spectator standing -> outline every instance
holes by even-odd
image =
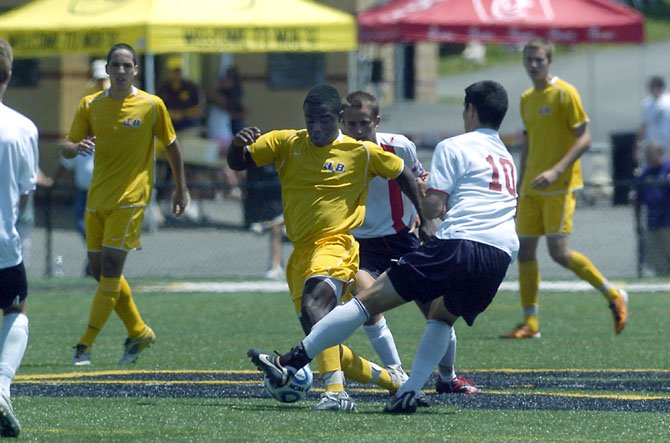
[[[644,249],[656,276],[663,277],[670,277],[670,156],[664,156],[664,149],[656,143],[647,143],[644,147],[645,162],[646,164],[637,180],[637,196],[635,203],[637,215],[636,219],[638,223],[638,235],[643,235],[645,243]],[[640,218],[641,206],[646,206],[646,229],[642,229]]]
[[[35,124],[23,115],[3,104],[3,99],[12,74],[13,53],[9,43],[0,39],[0,213],[4,222],[0,225],[0,307],[3,312],[3,320],[0,332],[0,434],[4,437],[18,437],[21,427],[12,407],[10,387],[24,355],[27,346],[29,333],[29,322],[25,307],[28,294],[28,285],[22,253],[21,242],[16,226],[19,215],[25,208],[30,193],[34,191],[38,176],[38,132]]]
[[[602,293],[612,311],[615,332],[619,334],[624,328],[627,318],[627,293],[609,283],[596,267],[585,255],[570,249],[568,239],[572,231],[574,211],[576,206],[575,191],[583,187],[580,158],[590,147],[591,137],[588,125],[589,119],[582,106],[580,95],[575,87],[550,73],[550,68],[553,56],[553,44],[543,39],[538,38],[528,41],[523,50],[523,64],[533,86],[522,93],[520,109],[525,127],[519,173],[519,197],[516,221],[520,244],[518,259],[519,263],[520,297],[525,320],[513,330],[499,337],[515,339],[539,338],[539,296],[540,274],[536,254],[539,238],[545,235],[551,258]]]
[[[667,92],[664,78],[660,76],[652,76],[648,82],[648,96],[643,99],[641,106],[641,123],[638,131],[637,138],[638,145],[644,143],[654,143],[658,145],[663,149],[665,154],[670,154],[670,93]],[[638,153],[638,156],[643,155],[643,153]]]

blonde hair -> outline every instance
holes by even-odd
[[[551,63],[553,58],[554,46],[551,42],[543,38],[533,38],[526,43],[523,49],[523,55],[526,55],[527,50],[532,49],[544,49],[547,59]]]

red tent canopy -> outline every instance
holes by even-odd
[[[391,43],[428,41],[439,42],[457,42],[464,43],[475,40],[485,43],[523,43],[533,37],[543,37],[555,43],[568,44],[590,42],[640,43],[644,41],[643,16],[633,9],[612,0],[397,0],[359,14],[359,39],[363,42]]]

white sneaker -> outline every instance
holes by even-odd
[[[10,399],[3,393],[0,394],[0,435],[3,437],[18,437],[21,431],[21,427],[19,422],[15,415]]]
[[[280,265],[279,267],[273,268],[267,271],[264,275],[265,279],[278,280],[283,280],[285,277],[285,270]]]
[[[125,340],[124,347],[124,353],[119,363],[121,365],[126,365],[131,363],[135,363],[142,351],[150,346],[156,340],[156,335],[151,328],[148,327],[144,334],[134,339],[128,338]]]
[[[401,386],[408,380],[409,376],[404,370],[403,365],[390,365],[385,368],[390,374],[394,382],[396,382],[399,387]],[[425,393],[419,391],[415,393],[414,398],[415,402],[418,407],[427,407],[431,405]]]
[[[82,344],[78,344],[74,346],[74,351],[72,359],[72,366],[83,366],[91,364],[91,355],[90,351],[86,345]]]
[[[357,409],[355,404],[345,391],[339,392],[326,392],[322,393],[319,401],[316,405],[312,407],[312,410],[317,411],[328,411],[326,410],[345,411],[356,412]]]

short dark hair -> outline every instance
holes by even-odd
[[[665,87],[665,82],[663,77],[658,75],[656,75],[651,77],[648,84],[649,88],[664,89]]]
[[[554,46],[552,42],[543,38],[533,38],[528,41],[525,45],[523,49],[523,56],[525,57],[527,50],[531,48],[536,49],[544,49],[547,59],[551,63],[553,58]]]
[[[480,123],[497,130],[500,126],[505,116],[508,109],[508,96],[506,91],[502,85],[494,81],[487,80],[477,82],[472,84],[465,89],[465,97],[464,102],[465,106],[472,104],[476,110]]]
[[[361,109],[364,107],[369,107],[372,111],[375,117],[379,116],[379,106],[378,101],[375,96],[371,94],[364,91],[356,91],[347,95],[344,101],[343,105],[344,109],[348,108]]]
[[[340,95],[336,88],[330,85],[322,84],[314,87],[309,91],[302,106],[311,105],[321,106],[322,105],[335,114],[339,114],[342,110],[342,104]]]
[[[10,44],[6,40],[0,39],[0,83],[4,83],[8,81],[10,77],[12,69],[13,57],[13,52]]]
[[[111,57],[114,52],[121,49],[129,51],[132,55],[133,63],[135,65],[137,65],[137,56],[136,52],[134,48],[128,44],[124,43],[118,43],[114,45],[113,45],[109,51],[107,55],[107,63],[109,64],[111,61]]]

